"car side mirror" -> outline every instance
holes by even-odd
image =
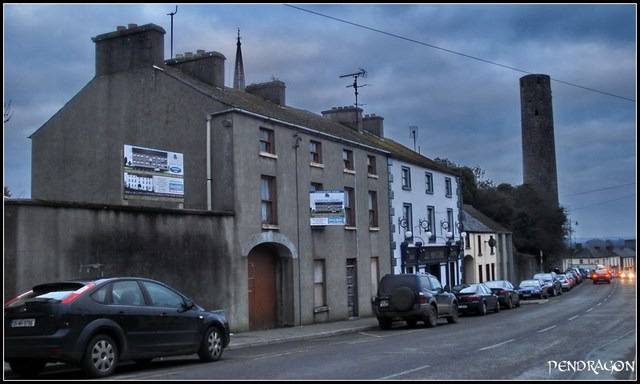
[[[189,299],[188,299],[180,306],[179,311],[180,312],[185,312],[193,308],[195,304]]]

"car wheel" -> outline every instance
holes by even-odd
[[[210,362],[217,361],[221,359],[223,353],[222,340],[222,335],[218,328],[214,326],[210,326],[206,331],[198,351],[198,355],[201,360],[206,362]]]
[[[116,344],[112,338],[103,334],[98,334],[91,339],[86,348],[82,361],[82,371],[87,375],[94,378],[106,377],[110,375],[115,371],[118,361],[118,352]]]
[[[46,360],[38,359],[18,359],[14,360],[10,360],[9,363],[11,370],[20,376],[28,378],[37,376],[39,374],[43,371],[46,365]]]
[[[437,324],[437,314],[435,308],[432,306],[430,304],[427,310],[427,316],[425,320],[424,320],[426,327],[431,328],[431,327],[435,327]]]
[[[509,297],[507,305],[507,309],[512,309],[513,307],[512,299]]]
[[[378,323],[381,329],[386,330],[388,330],[392,328],[392,319],[390,318],[378,318]]]
[[[494,313],[496,313],[500,312],[500,305],[499,301],[496,300],[496,305],[494,311]]]
[[[447,317],[447,322],[451,324],[453,323],[457,323],[459,318],[459,314],[458,307],[456,304],[452,304],[451,312],[451,315]]]
[[[485,302],[483,302],[482,305],[481,309],[480,314],[481,315],[483,316],[487,314],[487,307]]]
[[[392,293],[390,297],[390,303],[392,307],[399,311],[406,311],[412,308],[414,303],[414,294],[410,287],[397,287]]]

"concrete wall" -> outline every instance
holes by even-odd
[[[82,205],[63,203],[50,203],[5,199],[4,204],[4,298],[5,302],[16,295],[30,289],[35,284],[62,279],[103,276],[142,276],[163,281],[173,286],[206,308],[226,310],[233,330],[238,328],[246,315],[246,294],[236,282],[246,280],[246,260],[234,246],[232,226],[233,216],[225,214],[92,205]]]

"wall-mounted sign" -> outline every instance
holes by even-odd
[[[338,225],[345,225],[344,191],[312,191],[310,194],[310,225],[313,226]]]
[[[124,187],[123,195],[125,199],[145,199],[162,200],[184,202],[184,171],[183,154],[161,150],[128,145],[124,145],[123,167]]]

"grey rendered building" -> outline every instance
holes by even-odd
[[[7,264],[17,270],[15,281],[5,282],[5,295],[45,280],[76,277],[80,273],[143,275],[169,282],[204,306],[226,310],[234,331],[324,322],[371,315],[370,301],[381,275],[391,272],[387,152],[375,143],[379,139],[365,128],[377,126],[377,118],[362,117],[360,108],[326,110],[322,116],[285,104],[285,84],[278,80],[237,89],[224,86],[225,58],[221,53],[200,51],[164,60],[164,30],[156,25],[131,25],[92,38],[96,48],[96,76],[56,114],[32,135],[32,201],[5,203],[6,235],[13,244],[8,249]],[[310,225],[313,191],[344,191],[346,222],[341,225]],[[357,124],[350,126],[340,123],[354,112]]]

